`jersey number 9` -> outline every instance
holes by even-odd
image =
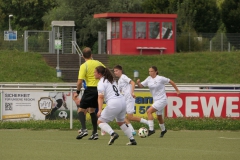
[[[113,89],[115,93],[116,96],[119,96],[118,90],[116,86],[114,85],[113,84]]]

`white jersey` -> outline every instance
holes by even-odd
[[[121,93],[123,94],[126,100],[133,99],[134,99],[131,94],[132,90],[132,85],[130,83],[131,79],[124,74],[122,74],[118,81],[118,85],[120,92]]]
[[[98,83],[97,90],[99,91],[97,92],[104,95],[105,102],[106,102],[107,104],[108,100],[113,99],[121,98],[124,97],[120,94],[119,89],[116,82],[115,81],[111,84],[106,78],[104,82],[104,77],[102,77]]]
[[[166,100],[167,98],[165,90],[165,84],[168,83],[169,83],[170,79],[167,78],[162,76],[157,75],[155,78],[153,78],[150,76],[149,76],[142,82],[141,83],[142,85],[146,87],[146,86],[149,87],[150,91],[151,95],[152,93],[153,99],[154,101],[161,100]]]

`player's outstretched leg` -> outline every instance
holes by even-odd
[[[148,125],[148,121],[146,119],[134,116],[133,117],[133,113],[127,113],[127,120],[130,121],[134,121],[142,123]]]

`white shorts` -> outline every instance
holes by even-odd
[[[152,107],[156,109],[157,111],[156,110],[156,115],[162,115],[163,111],[167,104],[167,100],[159,100],[155,101],[152,105]]]
[[[117,122],[124,122],[126,111],[126,104],[125,99],[123,96],[122,98],[114,99],[109,100],[107,103],[107,105],[102,112],[99,118],[98,118],[100,121],[108,123],[109,122],[114,120],[114,118],[115,118]]]
[[[133,100],[127,100],[126,103],[126,113],[129,114],[133,114],[135,111],[134,106],[135,108],[135,99],[131,99]]]

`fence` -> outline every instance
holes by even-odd
[[[24,31],[17,31],[17,40],[4,40],[4,31],[0,32],[0,50],[16,50],[28,52],[52,53],[56,53],[55,48],[54,40],[58,38],[56,38],[56,30],[52,31],[29,30],[28,30]],[[60,41],[61,39],[61,46],[60,53],[76,53],[72,46],[71,40],[72,41],[76,41],[76,32],[71,30],[70,29],[65,27],[66,28],[61,28]]]
[[[239,51],[240,47],[240,34],[236,33],[203,33],[199,34],[187,33],[177,33],[176,37],[177,39],[177,52],[196,52],[200,51],[215,52],[230,52]],[[28,51],[37,52],[48,52],[49,48],[49,34],[46,30],[46,32],[31,32],[27,42],[28,42]],[[7,49],[11,50],[16,49],[20,51],[24,51],[24,31],[18,31],[17,36],[17,41],[4,41],[4,31],[0,31],[0,50]],[[107,42],[106,37],[106,32],[98,32],[98,54],[102,54],[106,53],[106,46]],[[68,42],[71,43],[71,41]]]
[[[177,51],[180,52],[200,51],[221,52],[228,52],[239,51],[240,47],[240,34],[234,33],[204,33],[196,35],[197,34],[185,33],[180,33],[182,34],[177,34]]]
[[[24,36],[25,37],[24,50],[26,52],[41,52],[48,53],[50,50],[51,46],[50,46],[52,39],[51,35],[51,31],[25,31]]]
[[[0,31],[0,50],[15,50],[15,49],[20,51],[24,51],[24,31],[18,31],[17,34],[17,40],[11,41],[5,41],[4,38],[4,31]]]

